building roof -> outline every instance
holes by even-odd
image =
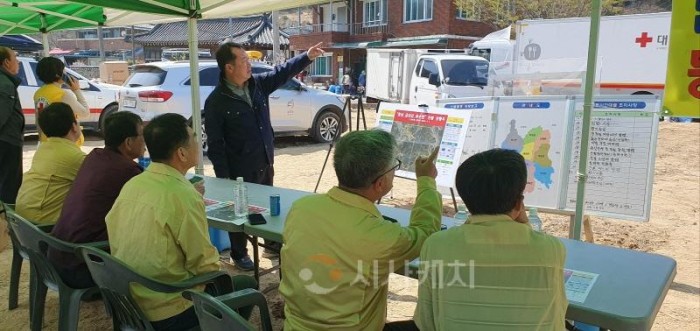
[[[221,19],[203,19],[197,21],[198,38],[199,46],[215,46],[228,37],[233,41],[249,47],[272,48],[273,39],[271,18],[267,15],[258,15],[245,17]],[[186,21],[157,24],[151,31],[134,36],[134,42],[146,46],[176,47],[181,46],[187,47],[188,26]],[[284,47],[289,45],[288,35],[280,30],[280,46]],[[126,41],[131,43],[131,37],[127,36]]]

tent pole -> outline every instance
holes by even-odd
[[[573,239],[580,240],[581,234],[581,228],[584,216],[585,202],[585,191],[587,176],[588,155],[589,149],[590,126],[592,111],[593,91],[597,66],[597,56],[599,36],[601,9],[601,0],[593,0],[591,4],[591,17],[587,67],[585,83],[581,141],[581,146],[579,159],[576,204],[575,218],[573,223],[573,227],[570,227],[569,237]]]
[[[99,24],[97,28],[98,40],[98,45],[100,57],[100,61],[103,62],[105,61],[104,39],[103,36],[103,28],[102,24]]]
[[[199,88],[200,90],[198,51],[197,19],[195,15],[190,15],[187,21],[188,23],[188,40],[190,63],[190,73],[192,104],[192,124],[196,140],[200,150],[200,156],[194,172],[199,175],[203,175],[203,162],[202,139],[202,124],[201,117],[200,94]]]
[[[132,59],[132,64],[136,64],[135,51],[135,42],[134,25],[131,25],[131,41]]]
[[[48,32],[44,31],[43,30],[41,34],[42,36],[43,52],[43,56],[46,57],[50,56],[49,55],[50,49],[48,37]]]
[[[40,18],[41,25],[40,32],[41,30],[43,49],[43,56],[46,57],[50,56],[50,47],[48,37],[48,32],[47,28],[46,15],[42,13],[39,18]]]
[[[282,63],[279,58],[281,56],[280,51],[280,36],[278,22],[278,17],[279,11],[274,10],[271,15],[272,24],[273,46],[273,65],[281,64]]]

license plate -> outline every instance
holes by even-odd
[[[135,108],[136,106],[136,100],[134,99],[124,99],[123,104],[124,107]]]

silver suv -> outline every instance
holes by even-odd
[[[340,120],[344,103],[344,97],[326,91],[308,87],[296,79],[292,79],[269,96],[272,126],[276,136],[302,134],[311,136],[320,142],[330,142],[335,136],[347,128],[347,116],[345,121]],[[191,120],[191,95],[189,62],[154,62],[135,66],[133,72],[119,91],[119,110],[136,113],[145,121],[150,121],[153,117],[165,113],[177,113]],[[219,82],[219,70],[215,61],[201,61],[200,66],[200,106],[203,110],[205,100]],[[252,70],[254,74],[272,70],[272,67],[261,63],[253,62]],[[206,152],[206,135],[203,124],[203,146]]]

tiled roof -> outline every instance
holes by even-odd
[[[212,19],[202,19],[197,21],[198,38],[199,46],[216,46],[224,39],[230,38],[235,42],[248,46],[256,46],[262,48],[272,48],[273,37],[272,32],[272,25],[268,14],[236,18]],[[154,46],[177,47],[187,46],[187,41],[188,30],[186,21],[156,25],[150,32],[136,35],[134,39],[136,43],[146,46]],[[280,46],[284,47],[289,45],[288,35],[280,30]],[[127,36],[126,41],[130,42],[131,37]]]

